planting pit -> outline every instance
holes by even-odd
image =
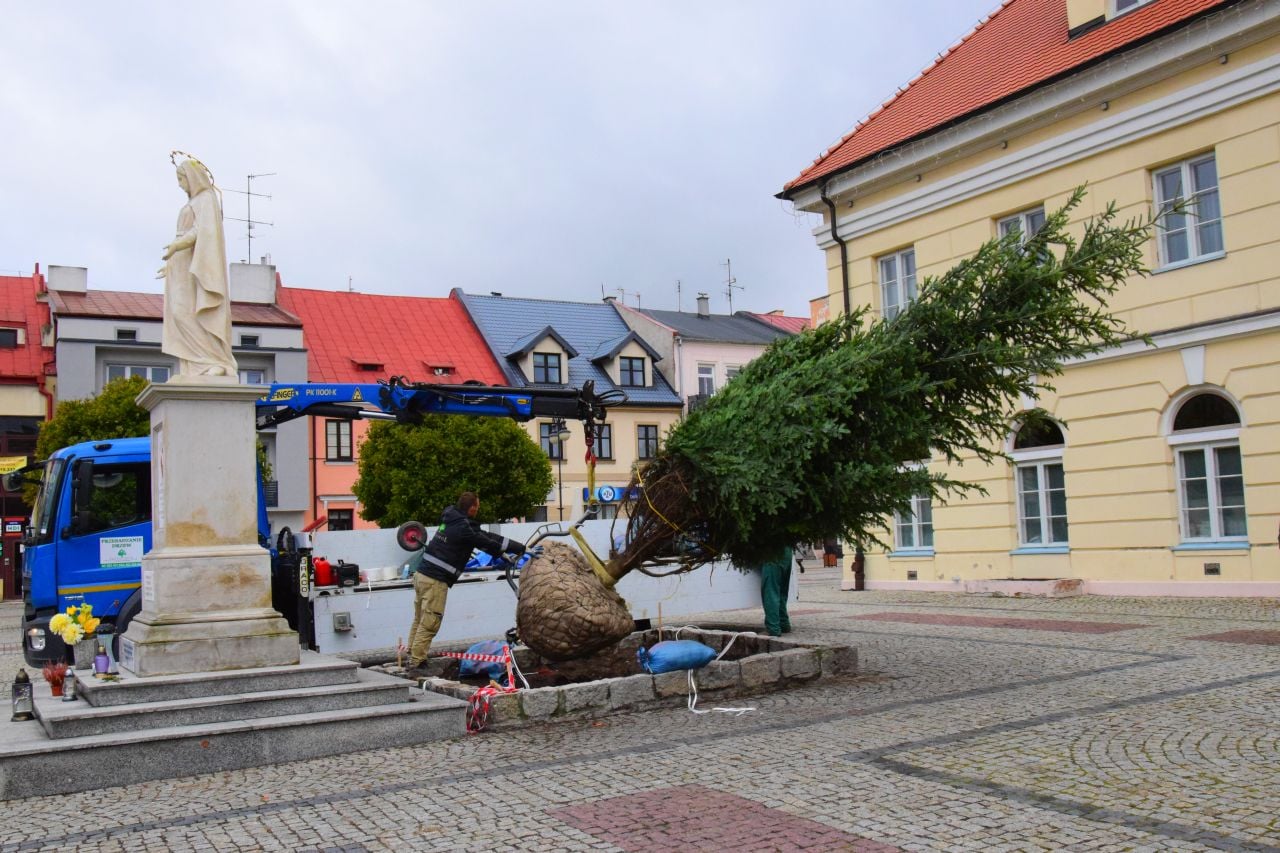
[[[490,727],[513,727],[532,722],[602,716],[616,712],[685,705],[690,688],[685,670],[652,675],[642,670],[635,655],[640,646],[651,647],[659,640],[657,629],[635,632],[610,649],[579,661],[549,662],[524,646],[512,649],[515,660],[531,688],[491,697]],[[831,677],[855,675],[857,671],[857,651],[852,647],[745,634],[729,630],[684,629],[677,638],[699,641],[720,652],[729,647],[724,656],[693,672],[699,700],[722,705],[724,700],[780,690]],[[458,678],[459,660],[439,657],[430,659],[423,688],[465,700],[490,681],[485,677]],[[403,675],[403,669],[392,662],[371,667],[389,674]],[[664,631],[663,639],[676,639],[674,632]]]

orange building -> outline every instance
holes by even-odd
[[[331,383],[368,383],[398,375],[417,382],[456,384],[473,380],[492,385],[505,384],[505,378],[463,306],[456,299],[394,296],[282,287],[278,290],[278,305],[302,320],[308,360],[308,381]],[[308,523],[319,517],[327,517],[329,530],[374,528],[378,525],[362,519],[352,487],[358,476],[359,448],[369,422],[321,418],[310,418],[309,463],[312,499],[305,518]]]

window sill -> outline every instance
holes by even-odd
[[[935,556],[935,549],[931,548],[907,548],[894,550],[886,556],[890,559],[909,559],[932,558]]]
[[[1150,271],[1150,275],[1156,275],[1177,270],[1207,262],[1218,260],[1226,257],[1226,252],[1224,250],[1195,257],[1161,266]]]
[[[1248,550],[1252,547],[1247,540],[1215,540],[1213,541],[1205,541],[1185,542],[1170,548],[1174,552],[1184,552],[1230,550]]]
[[[1022,546],[1011,551],[1010,554],[1015,556],[1024,555],[1059,554],[1065,554],[1069,553],[1070,549],[1069,545],[1064,544],[1058,545],[1034,545]]]
[[[354,464],[354,461],[349,459],[325,459],[325,464],[331,466],[349,466]]]

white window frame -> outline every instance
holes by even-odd
[[[172,368],[166,365],[129,364],[109,363],[104,366],[104,377],[103,386],[116,378],[127,378],[135,376],[140,376],[155,384],[166,382],[172,374]],[[113,376],[112,371],[119,371],[119,376]],[[162,371],[163,375],[158,374],[157,371]]]
[[[910,551],[915,552],[932,551],[934,547],[934,529],[932,515],[931,495],[927,491],[915,494],[911,499],[912,508],[908,515],[895,510],[894,517],[895,551]],[[905,544],[902,540],[902,534],[904,530],[910,531],[912,544]],[[922,521],[923,510],[928,510],[928,521]],[[926,527],[929,542],[924,542]]]
[[[1065,547],[1069,545],[1069,516],[1066,510],[1065,470],[1063,466],[1061,448],[1053,448],[1050,453],[1032,461],[1020,461],[1015,467],[1015,495],[1018,511],[1018,533],[1020,546],[1029,548],[1048,547]],[[1052,521],[1056,516],[1051,515],[1050,491],[1047,474],[1049,467],[1063,468],[1063,489],[1064,512],[1061,517],[1067,526],[1066,536],[1061,539],[1055,539]],[[1026,534],[1027,523],[1032,520],[1026,516],[1023,495],[1030,493],[1023,490],[1023,473],[1026,469],[1036,471],[1037,522],[1040,530],[1040,541],[1030,541]]]
[[[698,394],[708,396],[714,395],[716,391],[716,365],[712,363],[699,363],[697,366],[697,372]]]
[[[1044,225],[1045,219],[1045,211],[1043,205],[1027,209],[997,220],[997,233],[999,237],[1005,237],[1016,227],[1021,236],[1019,241],[1024,245],[1030,237]],[[1038,214],[1041,223],[1033,229],[1031,226],[1031,219]]]
[[[881,316],[887,320],[893,319],[918,298],[917,280],[918,276],[914,245],[895,252],[877,257],[876,262],[879,277],[881,301]],[[909,258],[912,271],[909,278],[901,274],[904,263]],[[894,286],[897,298],[892,302],[889,297],[889,286]],[[894,271],[891,276],[886,273],[886,266],[892,262]]]
[[[239,380],[241,384],[252,385],[260,385],[267,384],[267,370],[260,368],[243,368],[238,370]]]
[[[1155,211],[1158,217],[1179,200],[1186,202],[1183,228],[1169,231],[1158,221],[1156,230],[1158,262],[1159,268],[1191,263],[1202,259],[1219,257],[1225,252],[1225,237],[1222,215],[1220,187],[1221,179],[1217,173],[1216,152],[1210,152],[1155,169],[1150,173]],[[1214,161],[1215,183],[1212,187],[1192,187],[1193,172],[1192,167],[1210,160]],[[1183,195],[1174,200],[1162,196],[1160,177],[1175,171],[1179,172],[1180,185]],[[1201,244],[1201,227],[1217,222],[1221,247],[1206,251]],[[1185,232],[1187,243],[1187,257],[1172,259],[1169,248],[1169,235],[1179,231]],[[1218,216],[1211,220],[1202,220],[1199,211],[1198,198],[1207,197],[1210,193],[1218,199]]]
[[[1229,542],[1247,542],[1247,504],[1245,500],[1243,481],[1243,459],[1241,455],[1241,502],[1238,507],[1244,515],[1246,528],[1243,534],[1228,535],[1223,533],[1223,510],[1230,508],[1222,505],[1221,483],[1222,477],[1218,470],[1217,450],[1230,447],[1240,454],[1239,440],[1196,442],[1179,442],[1174,445],[1179,511],[1179,526],[1182,543]],[[1201,454],[1204,461],[1208,507],[1199,508],[1208,510],[1210,532],[1208,536],[1191,536],[1188,514],[1192,509],[1188,506],[1187,481],[1185,462],[1186,456],[1192,453]]]
[[[726,384],[736,378],[741,371],[743,367],[742,365],[734,364],[727,364],[725,369],[726,379]]]

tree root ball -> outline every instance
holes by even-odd
[[[568,660],[587,656],[618,642],[634,630],[634,621],[624,601],[614,590],[607,588],[593,572],[581,553],[566,544],[550,543],[545,545],[542,555],[531,560],[520,572],[519,594],[516,612],[517,630],[521,641],[543,657],[552,660]]]

